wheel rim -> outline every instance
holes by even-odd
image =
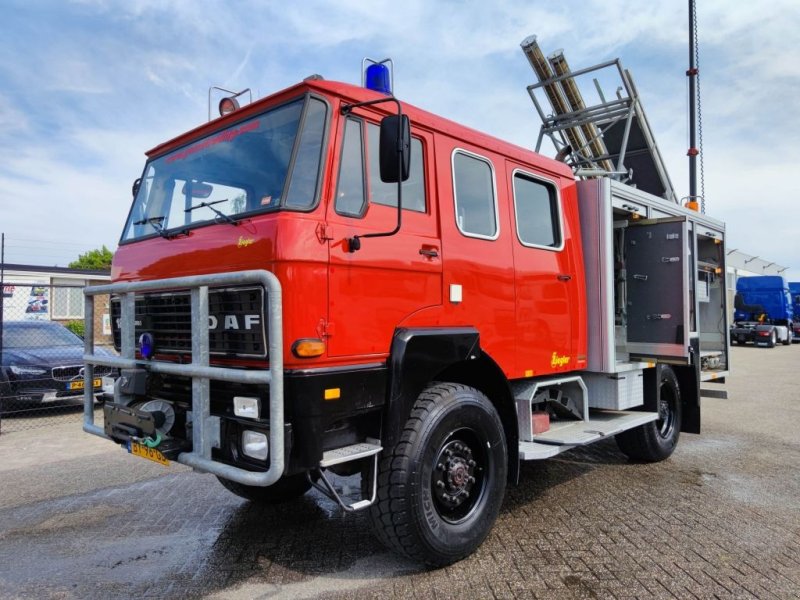
[[[674,431],[676,424],[676,405],[677,399],[673,389],[666,385],[662,385],[660,391],[660,396],[658,410],[659,418],[656,424],[659,436],[663,439],[667,439],[671,437]]]
[[[488,455],[485,443],[481,443],[479,436],[471,428],[463,428],[453,432],[445,438],[437,455],[432,474],[432,490],[436,511],[443,520],[449,523],[458,523],[468,518],[480,502],[485,492]]]

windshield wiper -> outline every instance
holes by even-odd
[[[160,236],[166,239],[172,239],[181,235],[188,235],[188,229],[183,229],[173,233],[169,233],[163,226],[163,221],[165,220],[165,216],[160,216],[158,217],[153,217],[147,218],[134,222],[133,225],[139,225],[148,224],[152,226]]]
[[[228,199],[221,199],[210,203],[204,202],[186,209],[183,211],[187,213],[199,208],[207,207],[217,215],[217,221],[221,220],[238,227],[238,221],[234,220],[228,215],[213,207],[213,205],[228,201]]]

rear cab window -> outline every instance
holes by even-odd
[[[559,250],[563,248],[563,238],[561,214],[558,189],[554,182],[533,175],[517,169],[513,173],[513,194],[517,236],[520,243],[524,246],[554,250]]]
[[[497,199],[494,168],[490,160],[462,149],[456,149],[452,156],[452,167],[456,223],[459,230],[464,236],[493,240],[499,236],[499,227]]]

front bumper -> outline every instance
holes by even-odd
[[[140,369],[149,373],[191,378],[192,394],[191,451],[180,452],[176,460],[199,471],[210,473],[244,485],[269,486],[283,475],[285,467],[285,432],[283,378],[282,292],[280,283],[276,276],[268,271],[257,270],[97,286],[85,288],[85,382],[92,382],[95,364],[129,370]],[[209,366],[208,287],[249,285],[262,285],[268,295],[268,348],[269,370],[247,370]],[[264,386],[269,388],[269,422],[268,437],[269,465],[266,471],[254,472],[221,462],[212,457],[212,451],[221,445],[221,417],[211,415],[210,380]],[[135,344],[135,298],[137,293],[157,292],[168,290],[189,290],[191,295],[191,314],[192,362],[187,364],[150,360],[136,359]],[[94,353],[94,295],[118,293],[121,297],[121,357],[100,356]],[[84,431],[112,440],[103,428],[94,423],[93,392],[88,388],[84,394]],[[115,385],[114,403],[126,406],[133,401],[133,396],[123,392],[125,386]]]

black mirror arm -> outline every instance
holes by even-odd
[[[348,247],[348,252],[352,253],[361,249],[361,238],[387,237],[395,235],[400,231],[402,222],[402,181],[399,179],[397,183],[397,220],[395,228],[389,232],[369,233],[360,235],[356,235],[347,239]],[[340,110],[343,115],[350,114],[353,108],[364,106],[373,105],[386,102],[394,102],[397,107],[398,123],[398,172],[402,172],[402,164],[403,160],[402,155],[402,108],[401,103],[393,96],[381,98],[375,100],[343,105]]]

